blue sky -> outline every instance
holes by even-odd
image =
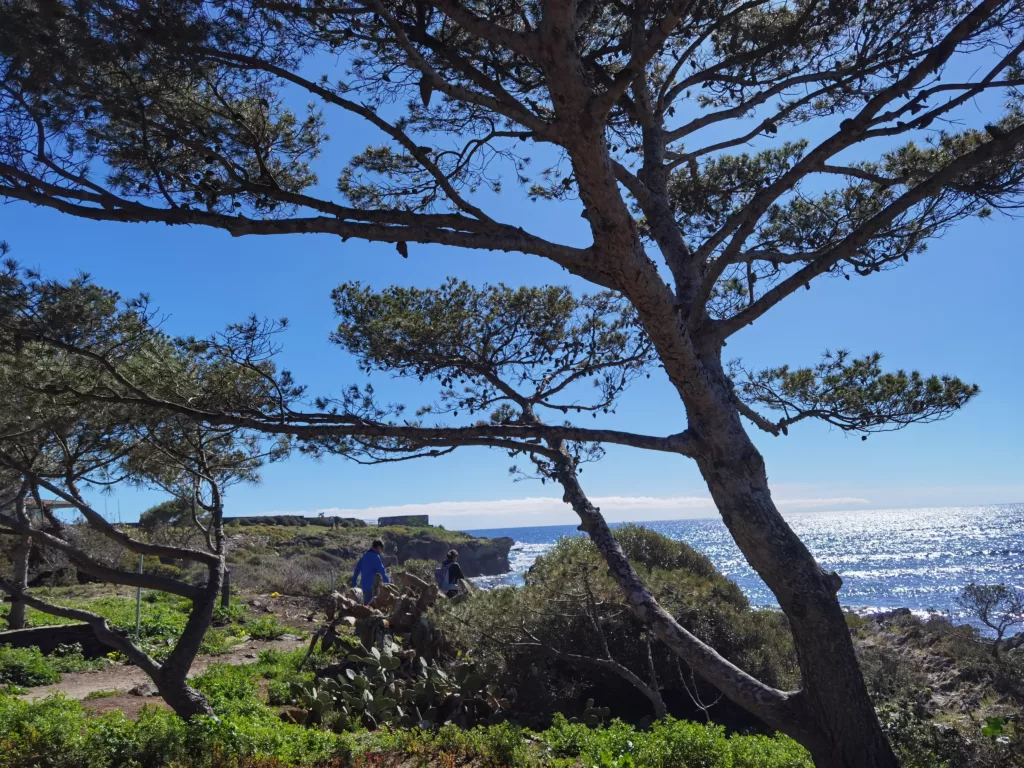
[[[824,349],[846,348],[857,354],[881,350],[888,366],[955,374],[982,386],[982,395],[952,419],[862,441],[811,423],[799,424],[788,437],[753,436],[765,456],[774,493],[784,512],[1024,502],[1024,416],[1019,393],[1024,372],[1022,222],[997,218],[964,223],[902,269],[848,281],[822,278],[730,341],[727,357],[741,357],[752,366],[814,363]],[[540,258],[412,245],[406,261],[392,247],[318,236],[232,238],[225,234],[197,229],[87,222],[19,203],[0,207],[0,238],[9,241],[18,260],[58,278],[87,270],[98,283],[129,295],[145,291],[167,316],[167,331],[203,335],[252,313],[291,321],[281,362],[315,393],[327,393],[363,379],[343,353],[327,342],[335,323],[328,293],[338,283],[359,279],[378,288],[393,283],[432,287],[451,274],[473,282],[586,285]],[[265,469],[261,486],[233,488],[227,502],[233,515],[344,510],[345,514],[374,517],[383,510],[425,511],[449,527],[477,528],[568,523],[574,518],[547,486],[510,482],[507,455],[485,449],[466,449],[446,458],[375,467],[297,457]],[[695,467],[685,459],[613,447],[600,465],[589,465],[583,477],[587,489],[612,520],[708,516],[714,513]],[[684,427],[682,407],[665,380],[656,375],[633,386],[606,425],[666,435]],[[492,214],[560,242],[585,244],[589,239],[575,204],[529,203],[509,183],[506,194],[489,200]],[[344,123],[318,164],[322,193],[330,194],[347,151],[379,139],[362,126]],[[96,505],[127,521],[161,498],[156,492],[121,489],[113,496],[96,497]],[[412,405],[430,401],[434,391],[377,375],[370,379],[378,390]]]

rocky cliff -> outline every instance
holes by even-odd
[[[277,563],[285,561],[292,567],[312,573],[321,569],[350,570],[358,558],[368,549],[376,537],[385,542],[385,561],[387,565],[400,565],[412,560],[425,560],[440,563],[451,548],[458,550],[460,563],[467,577],[499,575],[510,571],[509,552],[514,542],[511,538],[483,539],[438,527],[374,526],[339,528],[332,529],[313,525],[278,525],[263,523],[259,525],[232,525],[227,528],[229,560],[233,566],[275,568]]]
[[[388,564],[401,564],[411,560],[424,560],[440,562],[444,560],[449,550],[454,549],[459,552],[459,563],[467,577],[498,575],[510,572],[509,553],[514,543],[513,539],[507,537],[492,539],[468,539],[465,535],[434,528],[414,529],[407,533],[382,529],[382,539],[385,544],[385,553]]]

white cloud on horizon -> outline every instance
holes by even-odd
[[[449,501],[349,508],[324,508],[311,511],[268,512],[264,514],[321,514],[372,520],[383,516],[426,514],[435,522],[456,521],[471,528],[506,527],[536,524],[554,525],[574,522],[576,518],[571,509],[558,497],[525,497],[527,498],[483,501]],[[590,498],[610,521],[714,517],[717,513],[711,498],[707,496],[652,497],[648,496],[608,496]],[[782,511],[825,511],[871,504],[867,498],[852,496],[777,499],[776,503]]]

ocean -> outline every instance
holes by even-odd
[[[839,572],[844,581],[839,597],[845,606],[862,613],[905,607],[917,613],[948,612],[960,619],[953,601],[967,583],[1003,583],[1024,588],[1024,503],[983,506],[802,513],[785,516],[789,523],[825,568]],[[737,582],[754,605],[777,608],[773,595],[746,563],[720,519],[690,519],[641,523],[671,538],[684,541],[709,557],[721,572]],[[523,583],[523,576],[537,557],[549,550],[560,537],[582,535],[572,526],[473,530],[471,534],[490,537],[507,536],[515,540],[511,553],[512,573],[473,580],[484,588]]]

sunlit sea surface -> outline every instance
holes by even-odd
[[[871,612],[905,607],[919,613],[950,611],[957,616],[953,600],[967,583],[1005,583],[1024,588],[1024,504],[806,513],[786,515],[788,522],[826,569],[838,571],[844,582],[839,596],[843,604],[856,611]],[[719,519],[643,522],[655,531],[686,542],[708,556],[723,573],[737,582],[755,605],[776,607],[773,595],[748,565]],[[562,536],[582,535],[572,526],[474,530],[472,534],[491,537],[506,536],[516,540],[510,556],[512,573],[473,580],[481,587],[521,584],[526,570]]]

